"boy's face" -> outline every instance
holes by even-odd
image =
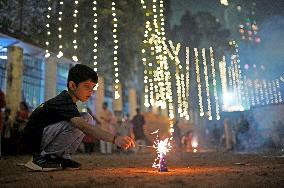
[[[71,81],[70,86],[71,84],[71,88],[69,85],[69,87],[73,95],[76,99],[76,101],[75,102],[79,100],[83,102],[87,101],[93,93],[94,92],[94,88],[96,85],[97,84],[93,82],[90,80],[86,80],[88,81],[80,82],[76,87],[76,84],[75,83]]]

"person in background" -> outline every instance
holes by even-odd
[[[173,137],[175,144],[175,145],[177,149],[181,149],[181,131],[179,127],[178,126],[179,122],[177,119],[173,126],[174,131],[173,133]]]
[[[11,115],[11,110],[8,108],[6,108],[4,114],[3,132],[2,133],[2,153],[4,156],[11,155],[12,153],[12,127],[13,129],[12,124],[13,121]]]
[[[143,151],[144,147],[144,145],[146,145],[144,130],[144,126],[145,122],[144,116],[140,113],[140,109],[138,107],[136,110],[136,114],[131,121],[132,125],[131,133],[133,136],[138,147],[134,149],[135,152],[142,151]]]
[[[6,104],[5,95],[1,89],[0,90],[0,136],[1,134],[2,136],[3,121],[3,113],[2,111],[4,107],[5,109]],[[1,157],[1,144],[2,146],[1,142],[1,135],[0,137],[0,159]]]
[[[27,103],[23,101],[21,101],[19,106],[19,110],[16,112],[15,123],[15,125],[16,123],[19,131],[20,132],[22,132],[24,128],[25,127],[29,117],[29,109]]]
[[[94,148],[96,140],[97,139],[93,139],[90,135],[85,135],[83,139],[84,148],[84,152],[90,154],[93,152],[94,152]],[[95,124],[93,125],[99,126],[100,124],[100,122],[92,112],[90,108],[87,107],[87,113],[88,113],[92,116],[93,120],[92,124]]]
[[[113,116],[113,114],[108,109],[108,105],[105,101],[103,104],[103,108],[99,116],[99,121],[101,122],[100,127],[105,131],[111,134],[111,123]],[[100,150],[102,154],[111,154],[112,152],[112,143],[104,141],[105,140],[100,140]]]
[[[186,152],[192,152],[193,147],[192,149],[193,132],[193,131],[191,130],[187,131],[182,137],[181,142],[182,146]]]

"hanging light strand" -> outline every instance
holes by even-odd
[[[264,80],[262,81],[264,89],[265,97],[266,104],[269,104],[270,102],[269,93],[267,84],[266,80]]]
[[[48,4],[47,13],[46,17],[47,17],[46,29],[47,35],[46,39],[47,39],[45,43],[46,44],[45,57],[46,58],[50,57],[49,47],[50,43],[49,41],[51,33],[50,25],[51,21],[50,22],[51,18],[52,7],[51,4],[51,0],[48,0]]]
[[[227,86],[226,65],[226,59],[224,55],[222,58],[222,61],[219,62],[220,77],[221,81],[222,91],[223,100],[222,105],[223,103],[222,108],[224,111],[226,107],[225,106],[226,102],[225,101],[225,97],[224,97],[227,93],[228,91]]]
[[[212,120],[211,104],[210,95],[209,85],[208,76],[207,64],[206,59],[206,55],[205,48],[202,48],[202,52],[203,64],[204,73],[205,83],[206,94],[207,100],[207,106],[208,112],[207,110],[208,119],[211,120]]]
[[[98,30],[97,26],[98,28],[97,21],[98,23],[97,7],[97,1],[95,0],[93,2],[93,40],[94,38],[93,45],[93,68],[94,66],[93,70],[97,72],[98,70],[98,47],[97,49],[98,45]]]
[[[254,85],[255,93],[256,105],[259,105],[260,103],[259,93],[259,89],[258,80],[256,80],[258,79],[254,80]]]
[[[282,95],[280,89],[279,79],[276,79],[276,85],[278,92],[279,103],[282,103],[283,102],[282,97]]]
[[[202,90],[201,83],[200,72],[199,63],[198,52],[197,48],[194,48],[195,61],[196,71],[197,84],[198,88],[198,92],[199,104],[200,116],[204,116],[204,113],[202,99]]]
[[[186,92],[186,98],[187,105],[186,107],[188,111],[189,109],[190,100],[189,102],[190,99],[189,97],[190,89],[190,56],[189,58],[190,52],[189,47],[186,47],[186,80],[185,78],[186,84],[185,83],[186,88],[185,86]],[[190,118],[188,114],[186,117],[186,119],[189,119]]]
[[[210,47],[209,50],[210,50],[210,54],[211,68],[212,72],[213,84],[213,89],[215,101],[215,105],[216,117],[217,120],[220,120],[220,115],[219,104],[219,100],[217,92],[216,74],[215,69],[214,56],[214,52],[212,47]]]
[[[78,0],[74,0],[74,8],[73,17],[75,21],[74,20],[73,32],[74,38],[73,42],[74,54],[72,57],[73,61],[78,62],[78,58],[76,54],[77,54],[77,50],[78,46],[77,45],[77,41],[76,36],[77,38],[78,22]]]
[[[272,89],[272,85],[271,81],[268,81],[268,87],[269,95],[270,103],[273,104],[274,104],[274,102],[273,97],[274,97]]]
[[[277,105],[278,102],[278,97],[277,88],[275,80],[273,80],[272,83],[273,92],[274,100]]]
[[[260,104],[263,105],[265,104],[264,94],[263,87],[263,82],[262,84],[261,80],[259,80],[259,86],[260,100]]]
[[[120,85],[119,76],[118,58],[118,44],[117,33],[118,21],[116,17],[116,5],[115,1],[112,1],[112,6],[111,6],[113,21],[113,32],[112,30],[113,36],[114,47],[113,52],[113,56],[114,74],[114,83],[115,81],[114,88],[115,92],[114,97],[115,95],[115,99],[119,99],[120,98],[119,89],[119,83]]]
[[[64,55],[62,51],[63,50],[62,39],[63,36],[62,31],[62,23],[63,7],[63,0],[60,0],[59,5],[58,20],[59,24],[58,25],[58,31],[59,47],[58,45],[59,50],[57,56],[59,58],[60,58]]]

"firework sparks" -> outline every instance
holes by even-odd
[[[153,148],[156,149],[158,155],[153,164],[152,167],[157,168],[158,168],[160,172],[164,172],[168,171],[166,165],[165,157],[168,152],[170,151],[172,146],[171,147],[170,141],[172,137],[171,138],[167,138],[163,140],[159,140],[157,135],[157,137],[155,141],[154,140]],[[158,131],[155,132],[158,133]]]

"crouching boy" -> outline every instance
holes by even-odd
[[[68,91],[65,90],[55,97],[43,103],[34,110],[31,115],[24,130],[24,139],[33,155],[33,159],[24,165],[33,170],[47,171],[62,168],[70,168],[75,169],[81,166],[79,163],[71,159],[72,154],[74,154],[82,140],[85,134],[89,135],[94,138],[103,140],[114,144],[125,149],[134,147],[134,141],[128,136],[116,136],[104,131],[97,126],[91,125],[92,118],[88,113],[80,114],[75,103],[78,101],[86,102],[93,93],[98,80],[97,73],[87,66],[81,64],[77,64],[69,70],[67,85]]]

